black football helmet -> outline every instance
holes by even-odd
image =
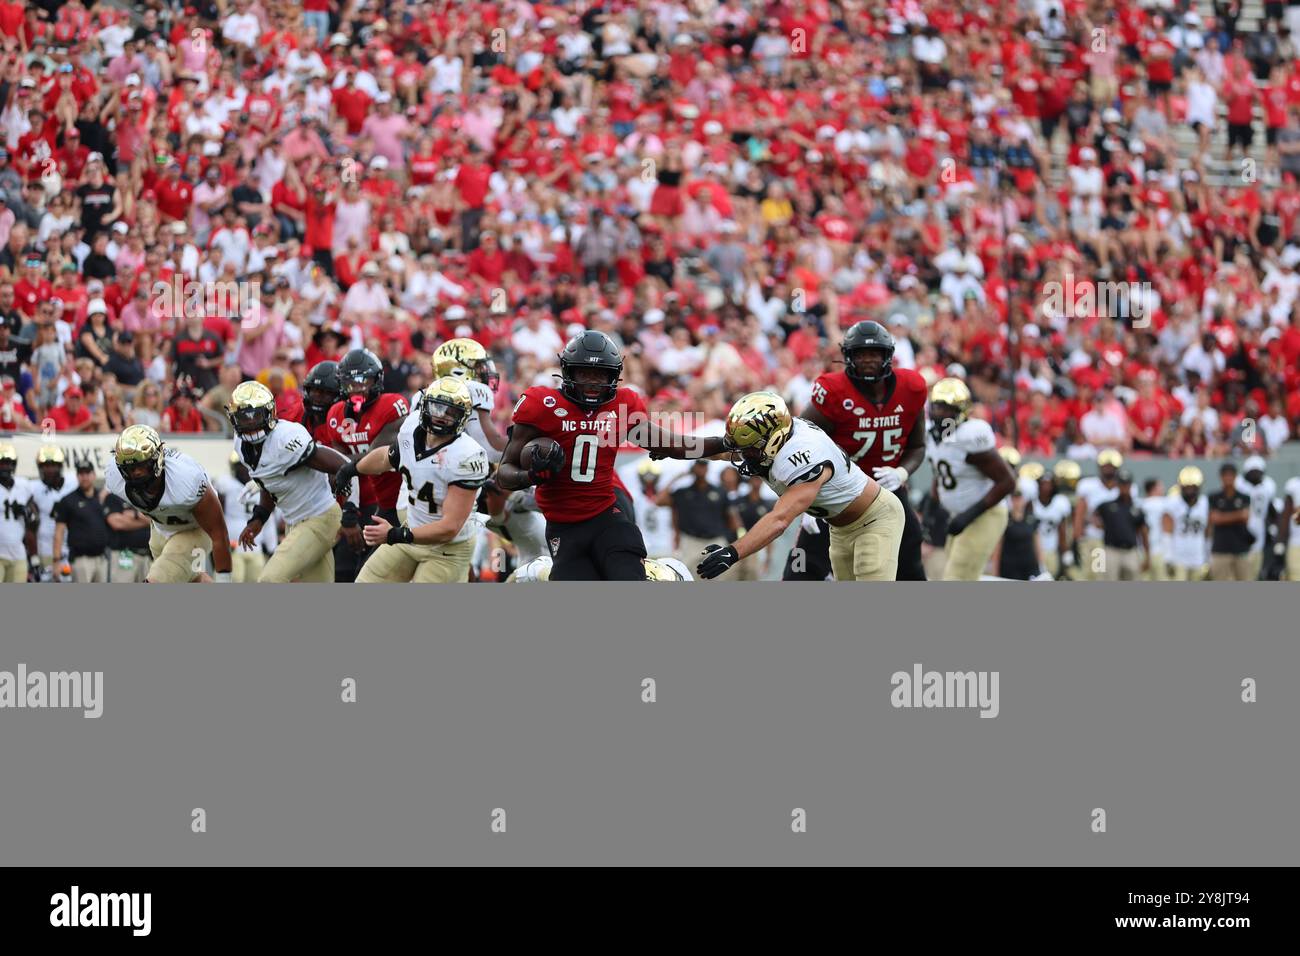
[[[358,395],[363,395],[362,409],[369,407],[382,395],[383,385],[383,366],[378,357],[372,352],[366,349],[353,349],[346,354],[338,364],[337,371],[340,387],[345,399]]]
[[[895,350],[894,338],[883,325],[874,321],[862,321],[853,325],[846,333],[841,343],[841,351],[844,359],[846,375],[853,381],[865,384],[873,384],[887,378],[893,373],[892,360]],[[856,365],[855,353],[867,350],[877,350],[885,352],[885,358],[879,370],[874,374],[862,374]]]
[[[318,418],[325,416],[331,406],[343,398],[339,370],[339,363],[332,361],[321,361],[310,370],[304,380],[302,388],[303,401],[306,408]]]
[[[559,355],[561,374],[561,392],[574,403],[586,409],[595,409],[611,402],[615,398],[623,369],[623,360],[620,349],[607,334],[594,330],[587,330],[574,336]],[[606,381],[579,383],[575,376],[576,371],[583,368],[600,370],[605,373]]]

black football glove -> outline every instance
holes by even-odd
[[[341,497],[346,497],[351,493],[352,483],[357,476],[356,462],[348,462],[338,470],[333,479],[332,488],[335,495]]]
[[[703,557],[697,566],[697,572],[703,579],[713,579],[724,573],[740,560],[737,550],[733,545],[723,546],[715,544],[708,546],[703,552]]]
[[[563,450],[557,443],[552,445],[549,452],[545,455],[540,457],[534,452],[530,463],[529,474],[532,483],[542,483],[550,480],[558,474],[565,464],[565,455]]]
[[[948,536],[955,536],[961,534],[983,511],[972,508],[965,511],[951,518],[948,523],[947,532]]]

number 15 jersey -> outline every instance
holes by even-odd
[[[618,388],[614,400],[593,411],[582,408],[554,388],[537,385],[526,390],[515,407],[512,420],[517,424],[530,425],[559,443],[565,454],[565,463],[557,476],[537,487],[536,498],[539,509],[549,522],[570,523],[586,520],[607,510],[615,504],[615,463],[618,450],[631,430],[643,427],[648,418],[647,408],[640,394],[628,388]]]
[[[813,407],[832,424],[831,438],[869,476],[876,467],[897,466],[918,418],[923,419],[928,393],[925,379],[913,369],[896,369],[893,374],[893,384],[879,405],[873,403],[862,394],[843,371],[822,374],[814,383],[811,400]]]

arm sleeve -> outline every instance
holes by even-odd
[[[398,441],[388,446],[388,460],[390,468],[395,471],[399,470],[401,466],[401,454]]]

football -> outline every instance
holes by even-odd
[[[564,458],[563,451],[554,439],[543,437],[539,437],[528,442],[521,451],[521,464],[524,469],[531,469],[534,455],[544,456],[555,453],[552,448],[559,453],[561,464]]]

